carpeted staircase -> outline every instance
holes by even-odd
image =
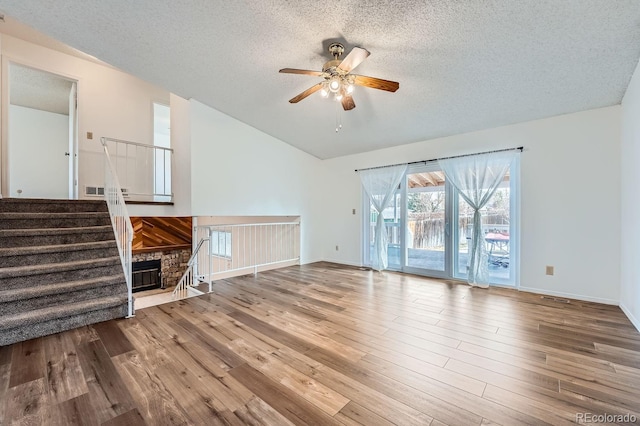
[[[17,342],[127,315],[127,287],[105,201],[18,199],[0,199],[0,346]]]

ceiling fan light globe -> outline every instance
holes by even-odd
[[[337,92],[340,88],[341,84],[338,78],[332,78],[329,84],[329,89],[333,92]]]
[[[355,87],[351,84],[349,84],[346,86],[346,90],[347,94],[351,94],[353,92],[354,88]]]
[[[328,92],[326,88],[322,88],[320,92],[321,96],[325,98],[328,97],[329,92]]]

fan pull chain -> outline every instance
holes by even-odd
[[[341,130],[342,126],[340,111],[339,104],[340,103],[336,102],[336,126],[335,130],[337,134],[340,130]]]

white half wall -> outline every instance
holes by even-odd
[[[322,260],[323,254],[322,241],[326,231],[324,214],[328,209],[326,203],[334,200],[325,198],[326,183],[322,161],[235,119],[192,99],[190,103],[191,135],[191,203],[193,216],[301,216],[301,263],[307,263]]]
[[[635,71],[622,102],[621,185],[621,233],[622,237],[621,246],[621,283],[620,306],[634,324],[640,331],[640,185],[640,63]]]
[[[521,266],[520,289],[618,305],[620,297],[620,186],[619,182],[620,154],[620,106],[615,106],[433,140],[324,161],[328,169],[327,188],[330,200],[327,215],[324,233],[324,258],[347,264],[360,264],[362,256],[360,240],[362,194],[360,182],[355,169],[522,146],[526,148],[521,155]],[[544,275],[547,264],[555,267],[555,276]],[[640,240],[640,233],[633,238],[635,245]],[[357,209],[357,215],[352,215],[352,208]],[[637,176],[630,185],[637,185]]]
[[[10,104],[9,111],[9,137],[11,141],[11,149],[8,153],[9,161],[12,166],[10,170],[10,184],[9,193],[11,197],[69,199],[69,164],[68,157],[64,155],[69,149],[69,116]]]

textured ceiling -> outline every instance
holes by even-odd
[[[9,72],[10,92],[10,104],[61,114],[69,115],[69,99],[72,83],[71,81],[43,71],[21,66],[15,64],[11,64]]]
[[[314,1],[272,0],[268,1],[158,0],[76,0],[59,0],[45,8],[38,1],[0,0],[0,11],[52,37],[186,98],[196,99],[318,157],[327,158],[620,103],[640,55],[640,0],[471,0],[467,1],[425,0],[385,2],[368,0]],[[319,70],[329,56],[325,51],[328,41],[344,41],[347,52],[353,45],[367,48],[372,54],[356,71],[360,74],[400,81],[400,88],[396,94],[358,87],[353,94],[357,107],[351,112],[338,112],[344,128],[335,134],[336,104],[315,94],[295,105],[286,101],[319,81],[318,77],[278,74],[283,67]]]
[[[14,19],[10,16],[2,14],[3,18],[0,21],[0,33],[8,34],[14,37],[70,55],[105,66],[110,66],[110,65],[92,56],[78,50],[68,45],[50,37]],[[3,7],[3,2],[0,0],[0,11]]]

